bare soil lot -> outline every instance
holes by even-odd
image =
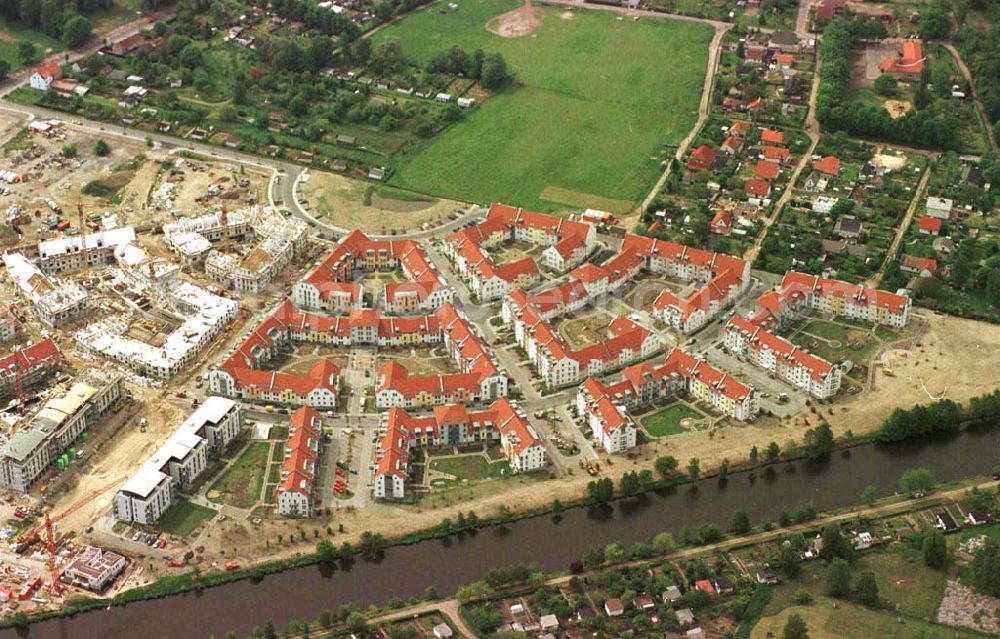
[[[611,318],[601,309],[587,309],[581,314],[557,321],[555,328],[564,339],[569,347],[575,349],[580,349],[592,344],[602,341],[607,338],[607,331]]]
[[[305,198],[314,212],[338,227],[348,229],[357,228],[365,232],[387,234],[397,231],[418,229],[426,223],[442,223],[459,208],[463,208],[464,204],[457,201],[427,197],[344,177],[336,174],[311,170],[309,179],[301,183],[299,189],[300,196]],[[370,188],[374,189],[370,195],[370,204],[365,205],[365,193]]]
[[[391,361],[395,361],[405,367],[411,376],[440,375],[459,372],[457,368],[446,354],[443,348],[439,349],[421,348],[417,349],[400,349],[392,351],[385,350],[379,352],[377,359],[377,365],[379,369]]]

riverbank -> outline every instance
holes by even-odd
[[[676,485],[647,495],[603,506],[566,508],[558,517],[539,516],[520,518],[512,513],[503,526],[496,520],[481,520],[482,529],[439,539],[441,531],[424,531],[425,541],[401,535],[393,541],[409,544],[397,547],[375,561],[340,562],[335,566],[284,569],[293,563],[271,562],[255,570],[206,575],[213,585],[238,578],[243,580],[215,587],[184,581],[165,582],[153,590],[129,591],[128,597],[156,596],[165,598],[115,608],[115,617],[144,628],[151,620],[190,616],[191,627],[181,624],[176,631],[191,630],[186,636],[200,636],[203,628],[220,636],[230,629],[248,632],[254,621],[266,617],[277,621],[315,617],[316,611],[351,601],[364,605],[419,596],[429,584],[446,593],[480,578],[488,568],[534,560],[547,570],[560,570],[582,557],[589,546],[617,541],[641,541],[665,530],[677,534],[682,523],[713,521],[724,527],[734,511],[745,510],[752,521],[777,520],[781,511],[810,501],[816,509],[829,510],[855,503],[865,486],[874,484],[881,495],[891,494],[902,471],[914,466],[929,467],[941,482],[990,471],[997,461],[995,452],[1000,446],[1000,429],[991,424],[920,442],[908,442],[886,446],[861,445],[835,453],[825,460],[780,463],[751,472],[733,472],[725,483],[713,478]],[[136,636],[127,632],[108,633],[102,624],[103,612],[90,612],[70,620],[56,619],[32,626],[35,639],[90,637],[124,638]],[[168,587],[183,589],[190,594],[167,598]],[[293,565],[309,564],[314,559],[301,552]],[[74,605],[74,612],[85,606],[107,607],[108,601]],[[836,473],[837,481],[829,482],[830,473]],[[79,634],[81,628],[94,634]]]

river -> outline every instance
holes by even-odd
[[[755,523],[764,518],[776,519],[782,510],[810,500],[821,511],[855,504],[866,485],[875,485],[881,495],[892,493],[902,471],[912,467],[928,467],[940,483],[987,472],[1000,462],[1000,424],[974,426],[947,437],[888,445],[865,445],[838,452],[825,461],[802,461],[775,465],[757,473],[733,473],[725,484],[713,479],[602,508],[573,508],[558,517],[544,516],[526,519],[504,527],[389,549],[382,560],[327,569],[311,566],[269,576],[258,582],[242,581],[186,595],[135,603],[124,607],[94,611],[32,625],[27,634],[32,639],[201,639],[213,635],[219,639],[232,629],[242,638],[269,619],[279,627],[294,619],[313,620],[323,609],[334,609],[345,601],[365,605],[418,595],[433,584],[441,594],[452,593],[460,586],[479,579],[491,568],[518,562],[537,562],[546,570],[565,569],[591,545],[620,541],[628,545],[662,531],[678,532],[686,523],[693,528],[705,520],[726,526],[733,511],[744,510]],[[4,631],[0,636],[15,637],[15,631]]]

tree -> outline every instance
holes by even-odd
[[[30,41],[22,40],[18,45],[17,52],[18,50],[18,57],[24,65],[32,63],[35,59],[37,55],[37,50],[34,44]]]
[[[655,467],[656,471],[661,477],[665,478],[673,474],[677,469],[679,464],[677,459],[672,456],[664,456],[658,457],[655,462]]]
[[[622,495],[627,496],[631,496],[635,495],[639,492],[640,484],[637,472],[633,471],[624,474],[621,478],[619,484],[619,490]]]
[[[976,552],[971,563],[973,578],[972,582],[974,587],[984,594],[995,597],[1000,596],[1000,543],[992,539],[987,539],[983,545]]]
[[[10,64],[5,60],[0,60],[0,81],[3,81],[7,76],[10,71]]]
[[[366,616],[359,612],[353,612],[346,618],[346,624],[351,631],[357,634],[361,634],[366,632],[368,626]]]
[[[698,541],[702,544],[709,544],[714,543],[722,539],[722,532],[717,524],[707,522],[699,525],[698,530]]]
[[[948,561],[948,553],[946,540],[942,532],[936,530],[925,535],[922,546],[923,558],[925,565],[932,568],[941,569],[946,568]]]
[[[808,628],[806,623],[800,615],[793,614],[789,616],[783,631],[783,639],[809,639]]]
[[[789,578],[795,578],[801,573],[801,559],[798,551],[793,547],[791,543],[785,543],[781,545],[779,553],[779,559],[782,573]]]
[[[484,88],[491,91],[500,87],[508,79],[508,72],[506,62],[502,55],[496,53],[492,53],[485,56],[482,67],[481,78],[481,82]]]
[[[867,485],[861,494],[861,499],[866,505],[871,506],[875,504],[877,500],[877,488],[873,485]]]
[[[870,572],[863,572],[860,576],[855,588],[855,594],[858,600],[861,604],[871,608],[879,606],[879,599],[878,588],[874,573]]]
[[[834,437],[830,425],[823,421],[816,428],[807,430],[804,435],[804,446],[807,458],[816,459],[826,456],[833,450],[834,444]]]
[[[738,511],[733,514],[730,525],[730,530],[737,535],[745,535],[751,530],[751,524],[749,518],[746,512],[742,511]]]
[[[837,598],[843,598],[849,596],[851,592],[851,570],[849,564],[844,560],[840,558],[835,558],[830,564],[827,576],[827,593],[831,596]]]
[[[361,534],[360,541],[360,551],[362,556],[367,559],[373,558],[383,551],[386,545],[385,540],[381,534],[366,531]]]
[[[607,545],[604,550],[604,558],[606,563],[620,563],[625,558],[625,551],[621,544],[613,542]]]
[[[665,555],[673,551],[676,547],[675,541],[670,532],[663,532],[655,535],[652,539],[651,543],[654,553],[661,555]]]
[[[337,552],[333,543],[327,540],[320,540],[316,545],[316,556],[319,561],[325,563],[332,563],[337,557]]]
[[[898,84],[897,79],[891,73],[882,73],[874,82],[874,90],[880,95],[888,97],[894,95]]]
[[[79,15],[74,15],[67,19],[63,25],[62,40],[65,46],[69,48],[76,48],[86,43],[92,37],[92,23],[86,17]]]
[[[606,504],[613,496],[613,481],[609,478],[604,478],[597,480],[593,480],[588,483],[587,487],[588,497],[597,504]]]
[[[941,6],[933,6],[922,13],[919,26],[920,32],[922,37],[928,39],[942,39],[947,37],[951,30],[951,21],[947,12]]]
[[[899,481],[900,491],[914,496],[921,495],[925,495],[931,492],[934,487],[934,481],[933,476],[930,470],[925,468],[914,468],[906,470],[902,474]]]
[[[749,459],[751,467],[755,468],[759,462],[759,453],[757,447],[753,446],[749,454]]]
[[[110,154],[111,150],[109,145],[103,140],[98,140],[94,146],[94,154],[99,157],[104,157]]]
[[[688,463],[687,468],[688,475],[691,481],[697,481],[700,476],[700,460],[697,458],[691,458]]]
[[[61,152],[64,157],[69,159],[77,157],[78,151],[76,145],[72,144],[66,144],[62,146]]]
[[[779,458],[780,454],[780,449],[779,445],[775,442],[771,442],[768,446],[766,450],[766,460],[770,463],[776,462]]]
[[[729,460],[726,458],[721,462],[719,470],[719,481],[725,481],[728,479],[729,471]]]
[[[835,523],[830,523],[822,529],[821,538],[822,542],[820,552],[820,557],[827,560],[835,558],[839,558],[849,560],[853,558],[853,549],[848,540],[842,534],[839,525]]]

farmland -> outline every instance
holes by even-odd
[[[667,20],[625,21],[601,12],[569,12],[554,8],[536,8],[537,27],[528,37],[502,38],[486,29],[494,17],[515,6],[514,2],[497,3],[481,1],[463,3],[459,12],[445,14],[426,9],[383,30],[375,36],[376,43],[397,38],[408,61],[423,64],[434,54],[452,45],[502,54],[515,75],[512,85],[473,110],[465,119],[400,156],[392,184],[465,201],[501,201],[551,211],[571,205],[584,206],[590,197],[617,212],[628,210],[653,182],[665,153],[662,144],[678,142],[695,123],[712,30],[707,26]],[[611,48],[617,52],[612,57],[603,53]]]

